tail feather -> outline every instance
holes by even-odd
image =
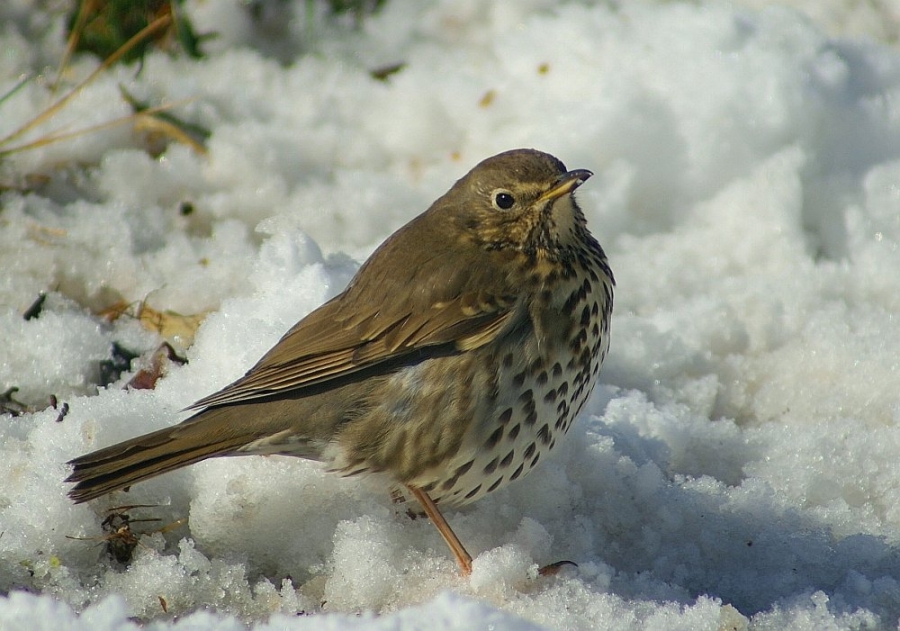
[[[140,436],[71,460],[72,472],[66,481],[76,483],[67,493],[74,502],[81,503],[161,474],[217,456],[263,454],[282,454],[318,460],[321,456],[321,448],[332,440],[338,428],[347,417],[347,409],[358,407],[356,399],[347,397],[341,389],[314,397],[297,397],[289,394],[251,401],[243,404],[215,406],[201,411],[177,425]]]
[[[66,481],[77,483],[67,493],[75,503],[82,503],[110,492],[188,465],[196,463],[211,457],[226,455],[246,443],[247,437],[232,435],[223,435],[184,423],[123,442],[74,459],[69,462],[73,467],[73,471]]]

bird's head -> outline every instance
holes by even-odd
[[[573,197],[572,192],[593,174],[586,169],[567,171],[562,162],[548,154],[529,149],[517,149],[498,154],[481,162],[455,184],[436,205],[441,207],[441,212],[449,213],[461,235],[488,249],[518,251],[532,256],[554,260],[566,251],[578,247],[587,236],[584,216]]]

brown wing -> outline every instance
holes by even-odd
[[[295,390],[343,377],[378,364],[399,359],[424,349],[450,346],[454,351],[468,351],[487,343],[496,337],[512,317],[517,298],[503,278],[497,277],[496,262],[480,249],[471,253],[471,265],[462,270],[446,264],[448,237],[442,234],[432,248],[412,248],[405,228],[383,245],[360,270],[345,292],[320,307],[298,323],[244,376],[223,389],[193,404],[191,409],[242,402],[290,390]],[[493,296],[480,288],[492,286],[504,290]],[[420,225],[416,233],[417,240],[428,232]],[[417,250],[419,260],[409,260]]]
[[[420,349],[451,344],[459,351],[471,350],[492,340],[509,320],[513,311],[497,306],[497,310],[472,313],[465,312],[458,301],[452,304],[435,306],[428,314],[408,314],[390,323],[379,317],[373,331],[360,331],[358,326],[335,330],[341,325],[330,318],[330,303],[311,314],[292,330],[247,374],[224,389],[193,404],[190,409],[241,402],[289,390],[294,390],[353,373],[376,364],[402,357]],[[320,326],[326,330],[320,332],[331,341],[331,347],[310,353],[303,347]],[[311,347],[322,347],[321,341],[314,338]],[[285,361],[274,361],[280,356],[292,357]]]

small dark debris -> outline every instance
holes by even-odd
[[[407,508],[406,513],[407,517],[411,520],[416,520],[423,516],[423,514],[422,513],[418,513],[411,508]]]
[[[48,407],[52,407],[60,412],[56,420],[58,423],[69,413],[69,407],[68,403],[63,403],[60,407],[57,397],[51,394],[47,399],[48,405],[41,407],[31,406],[15,399],[14,396],[19,389],[18,387],[11,387],[0,394],[0,414],[9,414],[12,416],[18,416],[24,414],[32,414],[43,410]]]
[[[115,341],[112,346],[110,359],[102,360],[99,365],[99,385],[102,387],[107,386],[120,378],[122,373],[130,369],[131,363],[139,354],[125,348]]]
[[[68,403],[64,402],[59,409],[59,412],[55,420],[57,423],[62,422],[65,417],[68,413],[70,408]]]
[[[563,560],[541,567],[538,571],[539,576],[554,576],[558,574],[563,567],[570,566],[577,568],[577,564],[571,561]]]
[[[40,292],[37,299],[27,308],[23,314],[24,320],[29,321],[38,318],[41,313],[47,296],[45,292]]]
[[[370,70],[370,76],[375,79],[381,81],[386,81],[390,76],[399,72],[407,65],[403,62],[396,63],[387,65]]]
[[[20,389],[17,387],[10,387],[0,395],[0,413],[5,414],[9,414],[13,416],[18,416],[32,411],[30,407],[23,403],[14,399],[14,394]]]
[[[70,408],[68,403],[64,402],[60,405],[58,400],[56,396],[51,394],[48,399],[49,403],[49,406],[58,411],[57,419],[56,417],[55,422],[62,422],[62,421],[68,413]]]

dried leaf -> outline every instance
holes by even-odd
[[[197,329],[205,318],[206,313],[191,315],[184,315],[171,311],[158,311],[146,305],[146,303],[141,303],[138,310],[137,317],[144,328],[158,333],[169,342],[173,342],[181,348],[187,348],[192,342]]]
[[[185,364],[187,360],[179,356],[171,345],[165,342],[156,349],[151,357],[149,366],[138,371],[125,387],[129,389],[154,389],[158,380],[163,374],[166,363],[170,361],[180,364]]]

